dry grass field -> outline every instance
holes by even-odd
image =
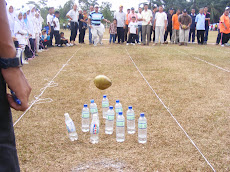
[[[39,104],[35,104],[15,126],[15,131],[21,170],[27,172],[92,171],[149,171],[213,171],[204,159],[150,89],[129,58],[128,52],[150,84],[204,155],[212,165],[216,171],[230,171],[230,72],[219,69],[218,66],[230,70],[230,49],[214,45],[200,46],[196,45],[182,46],[173,45],[141,47],[143,46],[109,45],[108,40],[104,40],[104,45],[96,47],[88,45],[78,45],[73,47],[53,48],[41,53],[27,65],[22,68],[33,89],[30,101],[34,101],[34,96],[39,95],[42,89],[56,74],[72,55],[76,53],[64,69],[53,81],[59,85],[47,89],[41,98],[51,98],[54,102]],[[137,133],[133,135],[126,135],[125,143],[116,143],[115,134],[109,136],[104,134],[105,121],[102,119],[101,102],[103,94],[107,94],[111,105],[115,105],[115,100],[120,99],[125,112],[130,104],[135,108],[136,120],[141,112],[145,112],[148,122],[148,142],[144,145],[137,143]],[[81,132],[81,109],[85,103],[89,104],[93,97],[99,106],[100,116],[100,144],[93,145],[89,143],[90,134]],[[79,141],[71,142],[68,138],[64,118],[65,111],[70,114],[75,123],[79,137]],[[104,74],[113,80],[113,86],[104,91],[100,91],[94,85],[93,80],[98,74]],[[210,32],[210,42],[214,44],[217,32]],[[14,122],[21,116],[22,112],[13,112]],[[213,66],[195,58],[202,59],[217,66]],[[65,31],[67,37],[70,31]],[[108,39],[107,32],[104,39]]]

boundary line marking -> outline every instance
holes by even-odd
[[[187,133],[185,130],[177,120],[166,105],[165,104],[156,92],[149,83],[145,77],[139,69],[138,67],[131,56],[126,48],[125,49],[129,57],[136,68],[137,70],[143,78],[147,84],[150,88],[161,103],[171,116],[181,129],[184,133],[186,136],[197,150],[202,156],[203,158],[211,168],[214,172],[215,172],[215,169],[214,168],[204,155],[200,150],[195,143]]]
[[[47,88],[52,87],[54,87],[51,85],[54,85],[54,79],[57,78],[57,77],[61,72],[65,68],[75,55],[81,48],[80,48],[76,50],[73,54],[61,68],[56,74],[48,83],[45,87],[40,90],[42,90],[40,94],[37,96],[35,96],[35,100],[32,101],[31,104],[25,112],[17,119],[13,125],[14,127],[24,116],[35,104],[41,100],[44,100],[39,98],[43,95]]]

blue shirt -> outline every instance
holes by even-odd
[[[194,29],[195,31],[196,25],[195,21],[196,19],[196,14],[192,15],[194,14],[192,14],[190,15],[192,19],[192,23],[190,27],[190,29]]]
[[[97,14],[94,10],[91,14],[90,12],[89,19],[91,19],[92,26],[93,25],[100,25],[101,24],[101,20],[105,18],[104,17],[103,14],[99,12]]]
[[[202,14],[199,13],[196,17],[195,21],[196,23],[196,29],[199,30],[205,30],[205,16],[206,15]]]

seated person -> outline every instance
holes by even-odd
[[[47,35],[46,30],[42,30],[42,34],[41,39],[43,46],[44,50],[45,48],[46,50],[49,45],[50,35],[50,31]]]
[[[66,46],[73,46],[73,44],[69,43],[69,40],[64,37],[64,33],[62,31],[60,34],[61,43],[61,47],[64,43]]]

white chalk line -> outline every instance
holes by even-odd
[[[230,70],[223,68],[214,64],[207,61],[194,56],[190,56],[192,55],[189,56],[195,59],[210,65],[224,71],[230,73]],[[177,51],[184,54],[188,55],[188,54],[182,51],[178,50],[175,51]]]
[[[39,98],[43,95],[47,88],[52,87],[58,86],[58,84],[54,82],[54,79],[59,75],[72,59],[75,55],[81,48],[80,48],[73,53],[73,54],[61,68],[56,74],[47,84],[44,88],[40,89],[41,93],[37,96],[35,96],[35,100],[32,101],[30,105],[27,109],[16,121],[13,125],[14,127],[24,116],[36,103],[40,104],[41,103],[51,102],[54,101],[50,98],[42,99]]]
[[[149,83],[143,74],[139,69],[138,67],[131,56],[126,48],[125,49],[129,57],[136,68],[147,84],[150,88],[161,103],[171,116],[181,129],[184,133],[186,136],[197,150],[202,156],[204,159],[214,172],[215,172],[215,170],[211,164],[200,150],[195,143],[187,133],[185,130],[177,120],[166,105],[165,104],[156,92]]]

